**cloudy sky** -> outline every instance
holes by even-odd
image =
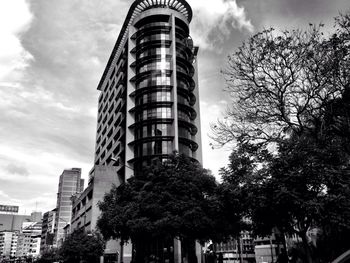
[[[55,207],[58,178],[64,168],[82,167],[85,179],[93,163],[96,125],[98,92],[96,88],[128,10],[132,0],[0,0],[0,204],[20,205],[20,211],[28,213],[36,209],[44,212]],[[272,26],[279,29],[292,28],[302,28],[311,23],[326,23],[326,30],[332,30],[333,18],[341,11],[346,11],[350,6],[347,0],[187,0],[195,12],[191,26],[191,34],[196,44],[200,46],[199,59],[199,78],[204,158],[204,167],[211,169],[216,177],[218,169],[226,164],[230,148],[212,150],[209,146],[209,123],[217,120],[230,102],[229,97],[223,91],[225,84],[219,70],[224,68],[227,55],[231,53],[246,39],[252,34]]]

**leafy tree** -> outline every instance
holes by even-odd
[[[305,256],[304,262],[313,262],[316,256],[321,257],[328,261],[340,253],[346,243],[331,243],[337,241],[346,240],[345,236],[340,237],[339,233],[348,233],[350,229],[350,179],[348,167],[344,164],[347,158],[340,146],[326,144],[323,148],[309,137],[302,139],[298,137],[296,139],[289,139],[279,144],[279,154],[271,154],[258,144],[239,143],[237,147],[230,156],[230,162],[227,168],[221,170],[224,185],[226,189],[230,189],[231,196],[227,196],[228,209],[241,209],[243,215],[252,220],[252,226],[255,234],[263,236],[271,234],[272,229],[277,228],[282,234],[297,235],[303,241]],[[328,242],[323,237],[322,244],[328,253],[312,255],[312,249],[307,239],[307,232],[311,227],[316,227],[323,231],[323,236],[327,236]]]
[[[39,263],[51,263],[59,261],[60,257],[59,259],[58,250],[53,248],[52,249],[48,249],[44,251],[43,252],[40,257],[36,262]]]
[[[70,235],[66,238],[59,250],[59,254],[62,260],[67,263],[87,262],[91,263],[95,262],[99,262],[100,256],[104,255],[103,254],[104,248],[104,242],[101,235],[96,232],[92,233],[88,233],[83,230],[76,230]]]
[[[141,244],[152,243],[151,240],[173,242],[173,238],[179,238],[182,242],[184,249],[188,251],[188,259],[193,261],[193,250],[194,240],[205,241],[211,239],[220,239],[224,231],[223,216],[221,205],[215,195],[218,185],[212,175],[195,161],[183,155],[172,156],[167,162],[158,162],[146,169],[142,174],[132,178],[126,183],[118,187],[113,188],[99,205],[102,213],[98,221],[98,227],[105,238],[119,238],[125,241],[131,239],[136,249],[136,260],[143,260],[145,251],[141,252]]]

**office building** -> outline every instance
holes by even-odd
[[[42,223],[41,246],[40,244],[40,253],[42,253],[47,250],[52,248],[53,244],[54,234],[55,221],[56,215],[56,209],[51,210],[53,211],[49,211],[45,213],[44,212]]]
[[[55,217],[54,240],[54,245],[59,247],[64,234],[63,229],[67,224],[70,224],[72,209],[71,197],[77,193],[81,192],[84,187],[84,181],[81,177],[81,168],[73,168],[64,170],[59,179],[57,198],[56,213]]]
[[[200,126],[197,71],[197,57],[198,47],[195,47],[189,33],[189,24],[192,18],[192,9],[185,0],[135,0],[131,6],[98,86],[100,93],[98,104],[98,117],[95,156],[95,165],[111,165],[116,167],[118,175],[122,181],[139,173],[144,165],[148,165],[154,158],[166,158],[175,151],[189,156],[201,162],[202,160]]]

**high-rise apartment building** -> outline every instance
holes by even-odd
[[[197,58],[198,47],[195,47],[189,33],[189,24],[192,18],[192,9],[185,0],[136,0],[132,4],[98,86],[101,92],[99,97],[95,160],[95,165],[111,165],[116,166],[119,177],[123,180],[137,173],[154,158],[165,158],[174,151],[185,154],[201,162],[202,161],[197,73]]]
[[[27,257],[31,257],[35,258],[39,256],[40,252],[41,231],[42,227],[42,223],[40,222],[24,222],[21,231],[18,235],[17,243],[16,256],[18,258],[22,259]]]
[[[84,181],[81,177],[81,168],[73,168],[64,170],[60,177],[59,181],[57,197],[57,202],[55,219],[54,238],[54,244],[59,247],[60,241],[63,237],[63,228],[68,224],[70,224],[72,212],[72,206],[71,197],[77,193],[83,191],[84,185]]]
[[[0,262],[2,262],[1,260],[8,260],[16,255],[17,247],[18,232],[16,231],[0,231],[0,258]]]
[[[42,253],[47,250],[51,248],[52,248],[53,244],[54,232],[55,227],[56,209],[51,210],[53,211],[49,211],[45,213],[44,213],[42,221],[42,230],[41,239],[40,252]]]

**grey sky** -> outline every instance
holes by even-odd
[[[82,167],[85,179],[93,163],[95,138],[98,92],[96,88],[131,2],[124,0],[30,0],[5,0],[0,2],[0,170],[0,203],[21,205],[21,211],[29,212],[36,207],[44,211],[54,208],[58,181],[58,177],[64,168]],[[219,168],[226,164],[229,148],[213,151],[209,146],[209,123],[219,118],[229,102],[228,96],[223,91],[225,84],[219,70],[225,67],[225,61],[228,55],[253,33],[270,26],[277,28],[304,27],[310,22],[316,23],[321,22],[328,24],[327,30],[331,30],[334,17],[341,11],[345,11],[350,7],[347,0],[238,0],[188,0],[194,11],[191,33],[195,43],[200,46],[199,59],[199,78],[204,156],[204,166],[212,170],[216,176]]]

